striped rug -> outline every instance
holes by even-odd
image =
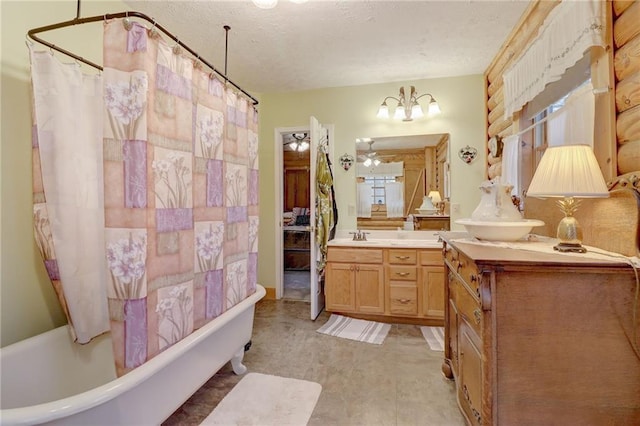
[[[420,327],[421,331],[431,350],[436,351],[444,351],[444,327],[433,327],[423,326]]]
[[[355,319],[339,315],[332,314],[328,321],[322,327],[317,330],[317,332],[332,336],[344,338],[357,341],[375,344],[382,344],[392,325],[370,321]]]

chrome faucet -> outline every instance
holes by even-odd
[[[366,234],[369,234],[369,232],[364,232],[360,230],[357,230],[357,232],[349,232],[349,234],[353,234],[353,241],[367,241]]]

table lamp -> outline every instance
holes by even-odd
[[[428,197],[429,197],[436,208],[437,212],[438,215],[442,214],[442,212],[444,205],[440,194],[439,191],[435,190],[429,192]]]
[[[589,145],[565,145],[547,148],[534,174],[526,195],[538,198],[562,198],[555,202],[563,212],[565,216],[560,222],[557,229],[557,237],[559,242],[553,249],[562,252],[586,253],[586,249],[582,245],[582,233],[577,220],[573,215],[578,208],[580,203],[579,198],[605,198],[609,196],[608,189],[592,149]]]

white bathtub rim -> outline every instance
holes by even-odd
[[[0,424],[30,424],[46,422],[73,415],[109,401],[138,385],[166,366],[194,346],[198,344],[210,334],[220,329],[242,312],[254,305],[265,296],[266,290],[258,284],[254,293],[178,342],[183,351],[175,351],[167,350],[160,353],[144,364],[144,368],[136,368],[128,373],[105,384],[91,389],[84,392],[57,400],[31,406],[5,409],[0,410]]]

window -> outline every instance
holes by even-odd
[[[558,100],[552,103],[532,118],[533,129],[533,147],[534,151],[533,160],[534,161],[533,168],[535,170],[548,146],[562,144],[566,140],[565,135],[565,127],[566,117],[558,116],[563,108],[571,97],[579,94],[587,88],[591,89],[591,79],[587,79],[574,89],[567,93]],[[551,121],[558,120],[555,122]]]
[[[393,176],[376,176],[372,177],[364,177],[364,183],[371,185],[372,189],[372,198],[371,203],[372,205],[379,204],[386,204],[385,184],[388,183],[396,182],[396,178]]]

